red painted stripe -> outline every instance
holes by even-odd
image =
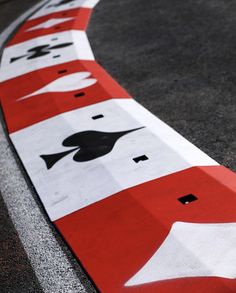
[[[77,9],[73,9],[59,12],[35,19],[29,20],[23,24],[14,37],[9,41],[8,46],[14,45],[34,38],[60,32],[71,30],[86,30],[88,24],[92,13],[92,9],[84,8]],[[43,28],[31,31],[26,31],[29,29],[45,22],[52,19],[57,19],[70,18],[73,17],[74,19],[62,23],[49,28]]]
[[[75,61],[66,63],[36,71],[1,83],[0,85],[1,97],[1,102],[4,112],[9,132],[10,133],[14,132],[36,123],[65,112],[114,98],[131,98],[129,94],[115,81],[106,72],[103,68],[94,61]],[[24,100],[18,101],[16,100],[34,92],[55,80],[58,78],[81,71],[87,71],[92,73],[91,77],[95,78],[99,81],[93,85],[78,91],[47,93],[34,96]],[[82,92],[85,94],[80,97],[75,97],[76,94]],[[59,73],[66,71],[65,73]]]
[[[234,292],[236,288],[236,281],[222,278],[204,277],[175,279],[131,287],[124,287],[125,283],[145,264],[162,243],[168,234],[173,223],[177,221],[200,223],[219,223],[236,222],[235,208],[236,204],[236,174],[223,167],[195,167],[128,189],[108,198],[62,218],[54,222],[57,227],[75,254],[81,261],[94,281],[102,292],[154,292],[223,292]],[[199,199],[185,206],[179,202],[178,198],[187,194],[193,194]]]

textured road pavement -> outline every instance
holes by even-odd
[[[122,0],[116,1],[102,0],[96,8],[89,26],[88,33],[96,58],[119,83],[123,86],[144,106],[221,164],[236,170],[236,46],[236,2],[228,0],[188,0],[184,1],[166,0]]]
[[[236,1],[224,0],[188,0],[184,1],[166,0],[121,0],[117,1],[101,0],[94,12],[88,31],[88,35],[96,58],[109,73],[144,106],[220,163],[236,171],[236,35],[235,31],[236,23]],[[1,292],[41,292],[42,289],[27,258],[25,251],[9,217],[2,199],[0,199],[0,260],[4,265],[0,264],[0,270]],[[35,2],[28,0],[16,1],[0,1],[1,20],[0,29],[4,29],[18,15]],[[48,224],[70,262],[76,275],[81,276],[81,271],[56,231]],[[88,292],[92,292],[92,287],[83,281]],[[4,165],[0,165],[1,173],[4,173]],[[79,292],[76,288],[70,292]],[[57,292],[52,288],[51,292]]]

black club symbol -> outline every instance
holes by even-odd
[[[51,50],[60,49],[67,47],[72,45],[74,43],[63,43],[54,46],[46,45],[37,46],[32,48],[28,50],[26,54],[21,56],[11,58],[10,60],[10,64],[11,63],[15,62],[21,59],[26,57],[27,60],[38,58],[49,54],[51,53]]]

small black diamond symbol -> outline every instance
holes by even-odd
[[[148,157],[145,155],[144,155],[134,158],[133,159],[135,163],[139,163],[140,161],[144,161],[148,160]]]
[[[95,120],[99,119],[104,118],[104,115],[100,114],[100,115],[93,116],[92,119]]]
[[[178,199],[181,203],[185,205],[190,203],[198,199],[197,197],[192,194],[188,194],[188,195],[178,198]]]

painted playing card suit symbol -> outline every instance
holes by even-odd
[[[74,2],[74,0],[63,0],[58,3],[53,5],[46,6],[48,7],[46,8],[57,7],[58,7],[62,5],[68,4],[72,2]]]
[[[85,131],[76,133],[70,136],[63,141],[62,145],[66,147],[73,147],[73,149],[63,152],[54,154],[46,155],[42,155],[40,156],[45,162],[48,169],[52,168],[57,162],[72,152],[76,151],[75,155],[73,156],[73,160],[77,162],[85,162],[96,159],[105,155],[112,151],[113,148],[118,139],[127,134],[138,130],[144,128],[144,127],[134,129],[125,131],[117,132],[111,132],[89,131]]]
[[[46,21],[40,24],[35,26],[28,29],[27,30],[27,31],[31,31],[35,30],[42,29],[50,28],[56,25],[75,19],[76,18],[70,17],[72,18],[54,18]]]
[[[219,277],[232,279],[236,278],[236,245],[236,223],[199,224],[193,223],[175,222],[172,226],[171,230],[166,239],[149,260],[125,285],[127,287],[147,284],[153,282],[171,279],[191,277]]]
[[[51,53],[51,50],[60,49],[73,45],[73,43],[63,43],[53,46],[51,46],[47,44],[34,47],[28,50],[26,54],[21,56],[11,58],[10,60],[10,64],[11,63],[15,62],[23,58],[27,57],[26,59],[28,60],[38,58],[47,55]]]
[[[96,83],[97,79],[92,78],[88,78],[91,76],[91,72],[77,72],[79,73],[75,73],[64,76],[53,81],[44,87],[28,95],[18,99],[18,101],[22,100],[41,94],[48,92],[66,92],[70,91],[79,90],[90,86]]]

